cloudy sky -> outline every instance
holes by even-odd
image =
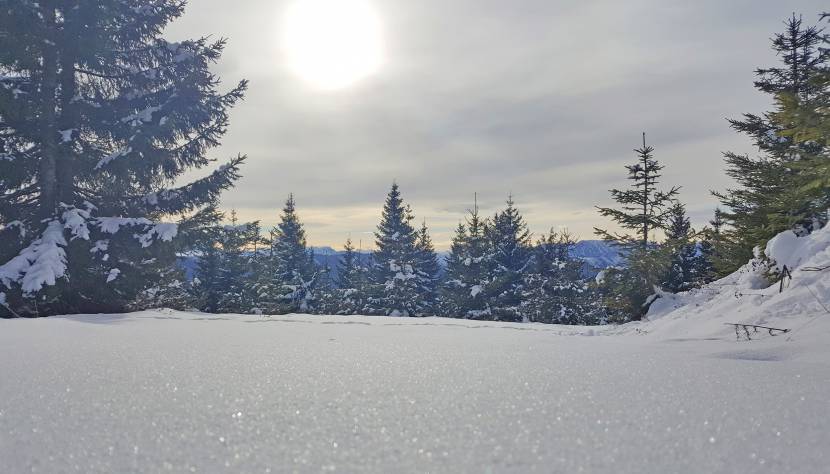
[[[593,206],[610,204],[608,188],[626,185],[624,165],[631,162],[644,130],[666,168],[663,182],[682,186],[682,196],[696,225],[706,223],[716,203],[708,191],[730,185],[723,173],[722,151],[753,152],[748,141],[730,130],[725,118],[767,110],[770,99],[752,89],[753,69],[777,62],[768,41],[794,11],[812,22],[826,6],[820,1],[742,0],[624,0],[369,0],[381,24],[383,53],[380,68],[369,77],[339,90],[323,90],[297,76],[288,66],[281,43],[287,0],[191,0],[186,15],[167,30],[171,39],[210,35],[227,37],[230,43],[216,71],[229,84],[245,77],[252,82],[246,100],[233,111],[230,130],[215,156],[220,159],[241,152],[250,156],[237,187],[224,195],[223,209],[236,208],[242,218],[273,226],[287,193],[294,192],[312,244],[339,247],[348,235],[368,248],[390,183],[396,179],[419,220],[426,219],[438,247],[447,248],[454,228],[478,192],[481,209],[490,215],[511,192],[536,235],[552,227],[566,227],[582,238],[592,238],[593,226],[608,226]]]

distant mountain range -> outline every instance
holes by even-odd
[[[614,266],[621,265],[624,259],[619,250],[612,245],[605,241],[599,240],[584,240],[577,243],[571,252],[572,255],[583,260],[588,265],[596,270],[600,270]]]

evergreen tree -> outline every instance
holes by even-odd
[[[235,209],[231,211],[231,224],[223,227],[220,233],[221,260],[220,285],[222,289],[222,294],[219,299],[219,311],[225,313],[248,313],[258,306],[258,296],[253,285],[254,279],[253,264],[255,257],[253,252],[255,244],[259,239],[259,222],[239,224]]]
[[[827,94],[827,83],[820,79],[827,72],[828,49],[821,47],[825,40],[825,34],[815,26],[804,26],[801,18],[794,16],[786,22],[786,31],[775,36],[773,40],[773,49],[782,60],[782,66],[757,70],[756,89],[774,96],[776,100],[775,111],[761,115],[745,114],[743,119],[729,121],[733,129],[750,137],[763,156],[757,158],[726,152],[727,174],[737,182],[738,187],[715,193],[725,208],[723,218],[729,226],[725,232],[727,245],[722,249],[717,266],[721,274],[730,273],[753,257],[753,248],[764,245],[769,238],[784,230],[792,228],[808,232],[816,225],[822,225],[826,220],[826,210],[830,204],[830,195],[824,186],[803,186],[814,181],[809,178],[818,163],[824,162],[819,157],[826,155],[826,144],[818,140],[797,140],[791,127],[796,116],[806,117],[802,114],[791,115],[787,112],[800,108],[797,104],[811,104]]]
[[[525,277],[526,294],[524,310],[530,321],[559,324],[577,324],[584,325],[597,324],[602,321],[601,308],[591,287],[582,277],[583,262],[570,256],[576,242],[567,231],[559,233],[552,230],[549,234],[541,237],[533,250],[533,262]]]
[[[696,260],[697,267],[695,271],[699,279],[699,284],[705,284],[716,280],[720,272],[717,267],[717,264],[722,261],[720,257],[721,253],[728,243],[723,233],[725,223],[720,208],[716,208],[713,217],[700,233],[701,239],[699,243],[699,254]]]
[[[425,220],[417,234],[415,245],[416,255],[416,268],[418,272],[418,278],[420,285],[420,294],[419,301],[421,306],[418,313],[420,315],[435,315],[437,310],[437,292],[440,268],[437,256]]]
[[[470,212],[465,224],[459,223],[451,245],[451,250],[446,262],[446,272],[440,292],[441,313],[446,316],[473,319],[490,319],[492,314],[489,299],[485,291],[490,284],[492,259],[491,245],[487,238],[488,221],[480,218],[477,201]]]
[[[623,228],[633,231],[634,235],[623,235],[596,228],[595,232],[604,239],[624,248],[626,252],[626,264],[624,269],[614,268],[602,272],[602,293],[612,321],[617,322],[639,319],[646,313],[669,263],[664,252],[654,244],[653,232],[665,228],[672,203],[679,190],[677,186],[661,192],[658,188],[660,171],[665,167],[653,158],[653,148],[647,145],[643,133],[643,147],[635,150],[639,160],[634,164],[626,166],[632,189],[624,190],[611,189],[612,198],[620,204],[620,208],[598,208],[601,216],[610,217]]]
[[[528,269],[532,259],[531,244],[531,235],[511,196],[506,201],[507,206],[504,210],[495,214],[492,221],[492,225],[487,228],[487,234],[492,253],[490,282],[486,289],[486,296],[491,298],[492,315],[496,320],[513,321],[522,321],[526,319],[522,311],[524,284],[523,275]]]
[[[325,314],[340,314],[347,315],[360,314],[365,311],[367,295],[367,280],[366,269],[359,260],[360,256],[354,247],[349,237],[344,246],[344,251],[339,259],[338,268],[338,280],[336,285],[324,298],[323,306]]]
[[[598,208],[600,214],[605,217],[609,217],[623,228],[634,232],[634,236],[613,234],[595,227],[596,234],[606,240],[630,247],[638,246],[642,249],[648,249],[653,232],[664,227],[669,206],[679,191],[679,187],[673,187],[668,191],[661,191],[657,187],[663,165],[653,158],[654,148],[646,145],[645,132],[643,138],[643,147],[634,150],[638,157],[637,163],[626,166],[632,189],[622,190],[614,189],[610,190],[613,199],[619,204],[620,208]]]
[[[253,265],[254,257],[253,249],[260,239],[258,222],[239,224],[236,213],[232,210],[230,225],[217,225],[211,232],[211,237],[200,244],[200,256],[192,289],[198,307],[205,312],[214,313],[247,313],[254,312],[259,300],[256,289],[252,284],[255,278]]]
[[[220,303],[224,290],[222,278],[222,268],[223,264],[217,236],[216,239],[203,244],[201,250],[195,277],[193,283],[193,290],[195,298],[195,305],[201,310],[208,313],[218,313],[220,309]]]
[[[374,252],[372,270],[370,275],[373,286],[369,309],[373,314],[403,316],[414,316],[419,314],[422,306],[420,300],[423,279],[419,272],[419,256],[416,248],[417,234],[411,223],[413,219],[411,209],[403,203],[397,183],[394,182],[385,202],[381,221],[375,233],[377,250]]]
[[[75,2],[7,0],[0,16],[0,141],[0,286],[10,311],[25,316],[80,312],[121,312],[144,291],[155,286],[175,263],[176,240],[183,237],[187,224],[168,223],[215,203],[221,191],[233,185],[242,157],[236,158],[202,179],[174,188],[169,186],[186,172],[211,164],[206,152],[218,144],[228,124],[228,109],[243,96],[245,82],[225,93],[218,92],[219,80],[208,68],[219,59],[225,41],[210,42],[207,38],[174,43],[162,39],[160,31],[183,13],[185,3],[179,0]]]
[[[666,228],[666,241],[660,250],[668,253],[669,265],[661,286],[665,290],[675,293],[697,287],[702,284],[703,276],[698,273],[701,269],[703,254],[699,252],[697,244],[694,239],[694,232],[691,226],[690,220],[686,215],[685,206],[678,201],[669,210],[668,222]]]
[[[283,209],[279,224],[272,231],[273,238],[271,244],[271,282],[272,298],[274,305],[271,311],[282,312],[309,312],[314,298],[314,290],[319,272],[314,260],[313,252],[308,249],[305,232],[297,214],[293,194],[290,194]]]

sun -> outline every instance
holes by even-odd
[[[376,72],[380,67],[382,52],[381,27],[379,17],[366,0],[297,0],[288,7],[285,14],[282,31],[282,46],[290,69],[302,78],[317,87],[328,90],[345,88]]]

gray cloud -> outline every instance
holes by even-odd
[[[609,204],[608,188],[626,185],[623,165],[630,161],[644,129],[665,165],[664,183],[683,185],[683,196],[697,225],[705,223],[716,203],[708,191],[729,185],[722,172],[722,151],[753,152],[748,141],[730,130],[724,118],[766,110],[770,99],[752,89],[753,69],[776,62],[768,41],[794,9],[811,21],[825,6],[819,1],[788,2],[743,0],[663,1],[439,0],[373,0],[384,24],[385,60],[380,72],[348,89],[334,92],[316,91],[287,72],[278,46],[280,15],[287,2],[256,0],[235,1],[231,10],[225,0],[193,0],[183,18],[171,27],[168,34],[176,38],[210,35],[229,37],[229,46],[216,71],[229,83],[244,77],[252,81],[246,101],[233,112],[231,129],[216,157],[243,152],[250,158],[238,187],[226,194],[222,205],[239,209],[241,217],[273,224],[287,194],[294,191],[313,244],[338,246],[350,232],[369,240],[390,182],[395,178],[420,219],[427,218],[439,246],[446,247],[454,227],[478,191],[483,211],[490,213],[512,192],[536,233],[564,224],[586,239],[595,225],[606,226],[592,206]]]

